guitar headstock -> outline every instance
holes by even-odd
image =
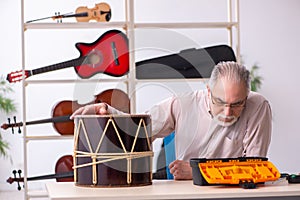
[[[6,79],[11,83],[21,81],[23,77],[23,73],[22,72],[24,71],[20,70],[19,71],[13,72],[12,72],[8,74]],[[26,70],[24,72],[24,77],[25,79],[32,75],[31,72],[32,71]]]

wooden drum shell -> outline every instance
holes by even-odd
[[[76,116],[74,121],[75,125],[74,156],[74,181],[77,186],[100,187],[142,186],[152,184],[152,158],[153,154],[151,144],[151,120],[149,115],[83,115]]]

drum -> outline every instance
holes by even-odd
[[[74,161],[74,181],[76,186],[103,187],[134,186],[152,185],[152,159],[153,155],[151,139],[151,120],[149,115],[129,115],[80,115],[75,117],[74,121],[75,125],[74,138],[74,153],[73,157]]]

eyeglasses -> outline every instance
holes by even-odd
[[[245,103],[247,99],[247,97],[244,99],[240,101],[233,103],[229,104],[225,102],[224,103],[221,99],[214,97],[212,93],[211,94],[211,98],[212,104],[216,105],[214,106],[223,107],[229,107],[233,109],[240,109],[245,107]]]

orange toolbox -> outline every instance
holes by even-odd
[[[196,185],[204,185],[227,184],[239,185],[245,188],[255,188],[257,183],[263,183],[269,181],[275,181],[279,179],[281,175],[277,169],[267,158],[263,157],[243,157],[239,158],[213,159],[208,159],[194,158],[190,160],[190,164],[192,168],[193,178],[193,183]]]

